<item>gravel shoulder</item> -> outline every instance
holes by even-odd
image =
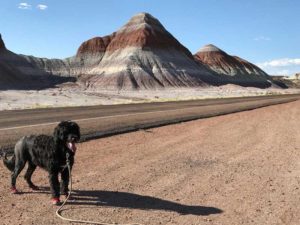
[[[294,102],[211,118],[151,129],[104,138],[79,144],[73,174],[73,182],[74,194],[71,202],[62,213],[68,217],[107,222],[129,223],[133,222],[150,225],[161,224],[195,225],[200,224],[299,224],[300,218],[300,119],[300,101]],[[21,175],[18,180],[18,187],[24,194],[12,195],[8,192],[9,186],[9,173],[1,163],[0,216],[2,224],[68,224],[55,217],[56,208],[50,205],[47,174],[39,168],[33,176],[33,181],[43,189],[35,192],[28,189]]]
[[[0,111],[24,109],[38,109],[64,107],[84,106],[107,105],[129,104],[134,103],[161,102],[191,100],[224,98],[254,96],[262,96],[288,94],[299,94],[300,90],[291,88],[287,89],[273,88],[269,88],[263,89],[251,87],[245,87],[230,84],[217,87],[183,88],[171,88],[152,90],[126,90],[115,91],[101,90],[87,90],[79,86],[61,87],[39,90],[14,90],[0,91]]]

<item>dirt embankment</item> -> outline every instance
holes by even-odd
[[[193,225],[204,224],[282,224],[297,225],[300,220],[300,158],[300,101],[250,111],[169,126],[105,138],[80,144],[74,169],[74,190],[73,201],[62,214],[75,218],[100,221],[125,223],[134,222],[150,225],[163,224]],[[38,192],[29,191],[23,179],[18,178],[18,188],[25,192],[20,195],[12,195],[8,193],[9,185],[9,173],[1,163],[0,210],[1,224],[65,224],[54,216],[55,208],[49,204],[48,182],[45,172],[39,170],[32,176],[35,183],[45,188]]]

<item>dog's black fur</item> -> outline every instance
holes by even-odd
[[[60,194],[60,190],[64,194],[68,194],[69,173],[66,167],[67,154],[68,154],[71,168],[72,168],[74,161],[75,147],[74,149],[75,144],[80,138],[80,129],[77,123],[69,121],[61,121],[54,130],[53,136],[39,135],[26,136],[22,138],[16,143],[13,156],[9,161],[5,156],[3,160],[5,166],[12,172],[11,183],[12,188],[15,188],[17,176],[22,171],[27,161],[28,163],[28,168],[24,177],[30,188],[36,189],[37,187],[32,183],[31,179],[32,175],[36,168],[38,166],[48,171],[51,192],[53,198],[59,198]],[[58,175],[61,174],[61,188],[60,188]],[[74,143],[69,148],[68,143]]]

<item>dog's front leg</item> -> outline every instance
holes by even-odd
[[[52,203],[57,205],[58,204],[60,203],[59,196],[60,198],[60,192],[58,176],[58,172],[50,172],[49,175],[50,190],[52,195]]]
[[[67,168],[65,169],[61,172],[61,185],[60,189],[61,193],[62,194],[67,196],[69,191],[68,187],[69,183],[69,172]]]

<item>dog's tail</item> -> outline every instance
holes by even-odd
[[[14,171],[15,165],[15,154],[12,155],[14,156],[10,159],[7,158],[7,153],[4,153],[3,160],[4,165],[11,171]]]

